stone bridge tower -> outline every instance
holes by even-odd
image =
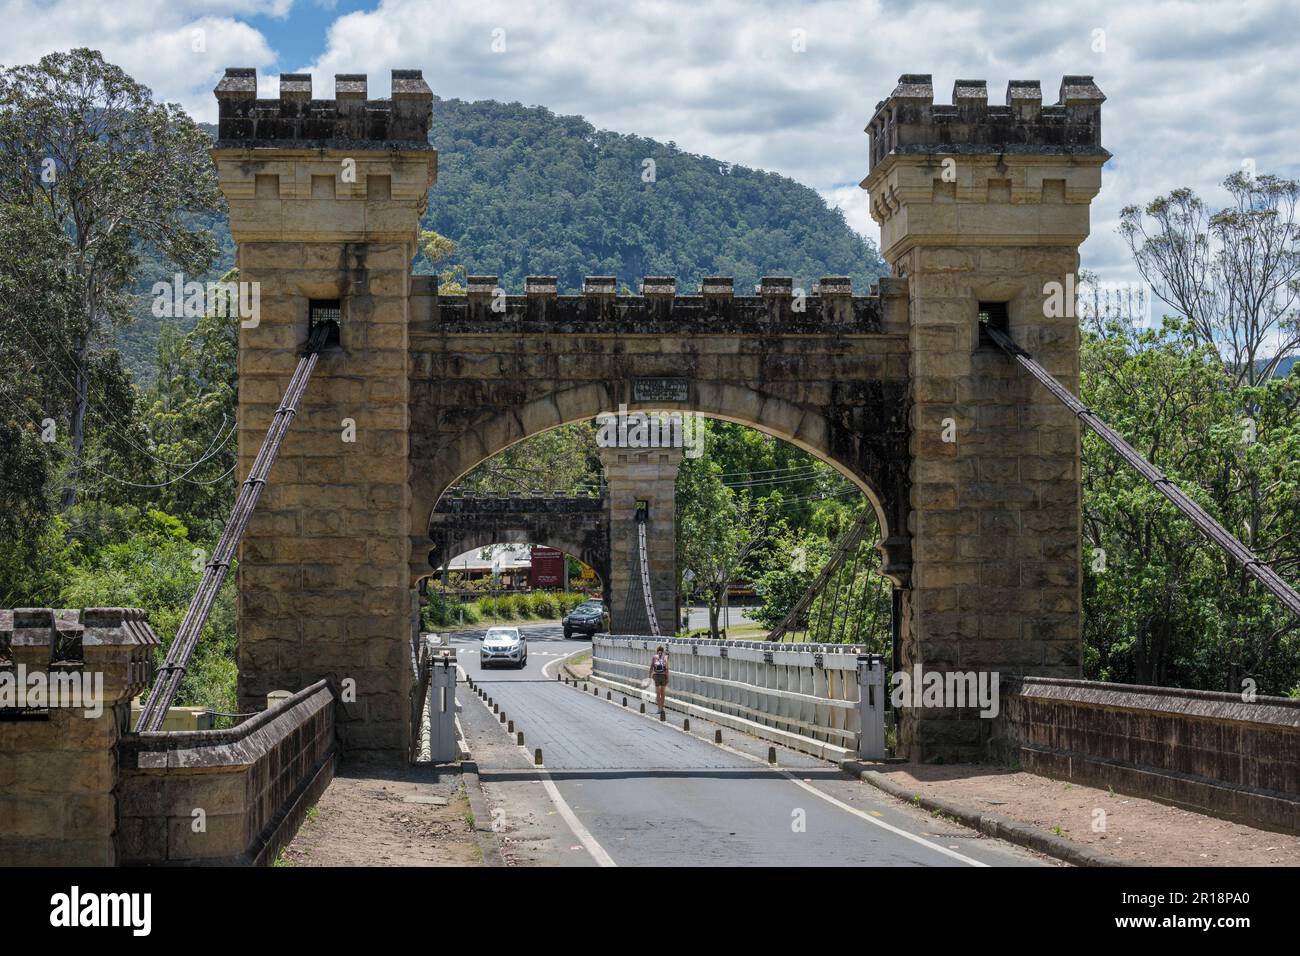
[[[610,577],[605,583],[605,598],[610,607],[612,627],[616,632],[650,633],[640,568],[639,525],[645,523],[648,572],[655,617],[660,635],[671,636],[679,629],[679,613],[676,558],[675,483],[684,455],[682,447],[644,448],[611,446],[599,449],[607,487],[610,542]]]
[[[729,277],[714,277],[682,295],[669,277],[649,277],[638,296],[618,295],[610,277],[589,276],[581,294],[559,294],[554,277],[530,277],[521,296],[504,294],[493,277],[470,277],[468,295],[439,295],[434,278],[409,274],[437,155],[427,143],[432,96],[417,71],[394,71],[392,100],[369,100],[364,76],[338,76],[335,100],[313,100],[308,76],[283,75],[279,100],[257,100],[253,70],[230,70],[218,88],[221,130],[213,154],[229,205],[242,281],[259,283],[261,313],[240,332],[240,469],[246,475],[314,321],[337,321],[337,343],[324,353],[239,553],[240,704],[252,710],[274,689],[298,690],[325,676],[339,683],[348,709],[339,725],[349,750],[406,756],[417,582],[431,573],[432,518],[444,493],[478,463],[532,434],[618,410],[693,412],[751,425],[830,462],[869,497],[884,531],[882,571],[895,583],[900,664],[932,670],[1077,677],[1080,666],[1080,476],[1078,423],[981,335],[981,319],[1002,327],[1069,387],[1077,389],[1079,334],[1071,286],[1107,152],[1100,145],[1101,94],[1087,77],[1065,77],[1057,105],[1043,107],[1038,83],[1011,82],[1005,106],[989,106],[983,81],[958,81],[952,106],[935,105],[929,76],[905,76],[870,121],[870,170],[864,181],[894,275],[863,296],[841,277],[823,277],[810,296],[794,296],[790,278],[764,278],[753,294],[737,294]],[[637,500],[649,502],[653,549],[672,553],[665,496],[635,491],[668,488],[677,460],[610,460],[612,539],[610,599],[627,598]],[[900,749],[915,760],[981,757],[993,726],[975,710],[922,706],[901,713]],[[652,584],[662,630],[673,628],[674,574]]]
[[[906,278],[909,299],[910,513],[913,565],[901,623],[901,663],[937,671],[957,670],[1078,677],[1081,663],[1080,486],[1079,433],[1077,419],[980,335],[981,317],[1001,327],[1077,395],[1079,330],[1073,306],[1073,279],[1079,266],[1078,248],[1089,232],[1089,203],[1099,190],[1101,165],[1110,157],[1100,143],[1101,93],[1090,77],[1066,76],[1056,105],[1044,106],[1038,81],[1010,81],[1004,106],[989,106],[985,81],[956,81],[952,105],[935,105],[930,75],[904,75],[869,123],[871,170],[863,182],[882,233],[881,248],[896,277]],[[925,710],[906,712],[899,741],[915,759],[980,757],[991,724],[968,711]]]
[[[354,750],[405,754],[409,730],[410,644],[414,607],[408,572],[408,328],[411,273],[419,221],[436,174],[436,153],[428,143],[432,96],[419,71],[393,71],[391,100],[368,99],[366,76],[338,75],[334,100],[314,100],[310,75],[281,75],[279,100],[257,100],[254,70],[230,69],[218,87],[219,137],[212,153],[228,206],[241,281],[260,284],[260,317],[241,328],[239,348],[239,473],[246,476],[314,321],[338,320],[338,346],[324,352],[244,539],[239,556],[239,704],[244,711],[264,706],[268,691],[299,689],[327,676],[356,697],[341,725],[345,745]]]

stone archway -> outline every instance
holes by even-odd
[[[886,530],[887,574],[907,585],[900,602],[902,664],[1073,678],[1081,667],[1079,423],[981,341],[979,316],[997,314],[1006,332],[1069,388],[1078,387],[1078,320],[1045,308],[1050,292],[1074,275],[1107,152],[1100,144],[1101,94],[1088,77],[1064,77],[1057,105],[1044,107],[1037,83],[1016,81],[1007,88],[1007,106],[989,106],[985,84],[960,81],[952,105],[936,105],[929,75],[906,75],[870,118],[867,187],[893,277],[856,296],[845,278],[824,277],[809,291],[784,278],[764,278],[752,294],[737,294],[730,278],[707,277],[695,294],[680,294],[671,277],[644,277],[639,295],[617,296],[618,278],[589,276],[580,295],[559,295],[554,278],[529,277],[523,295],[504,295],[493,276],[469,276],[467,296],[439,296],[435,278],[410,275],[419,224],[436,178],[436,152],[428,143],[432,93],[416,71],[395,72],[392,100],[366,103],[354,76],[339,102],[312,99],[293,86],[276,102],[259,101],[252,71],[234,70],[219,84],[220,139],[212,152],[228,203],[241,280],[262,285],[260,323],[239,329],[239,473],[246,476],[299,357],[305,324],[318,299],[341,317],[339,347],[323,356],[242,542],[239,557],[239,705],[256,709],[271,689],[302,688],[322,677],[352,679],[360,694],[341,730],[350,750],[408,753],[414,571],[427,568],[428,517],[440,493],[477,461],[543,428],[617,409],[678,408],[749,424],[799,445],[839,468],[872,498]],[[901,749],[914,759],[979,757],[990,730],[976,712],[910,712],[899,734]],[[355,442],[339,441],[344,419],[355,428]],[[336,179],[343,162],[355,164],[354,180]]]
[[[438,467],[417,467],[411,491],[412,527],[430,526],[435,505],[447,488],[478,465],[517,442],[555,427],[589,419],[622,406],[629,412],[674,411],[700,415],[747,426],[803,449],[823,463],[834,468],[861,490],[876,512],[882,535],[882,571],[897,584],[906,585],[910,563],[910,544],[907,532],[906,433],[900,426],[904,413],[900,394],[896,406],[879,405],[880,417],[855,434],[823,409],[808,407],[746,386],[723,383],[697,382],[691,401],[667,405],[661,402],[628,402],[620,397],[620,389],[588,384],[545,394],[516,409],[505,410],[448,439],[435,454]],[[427,567],[418,538],[413,538],[412,575],[425,574]],[[413,431],[423,426],[413,422]]]
[[[833,456],[833,448],[862,448],[871,436],[835,436],[836,426],[823,409],[811,408],[740,385],[702,382],[692,389],[691,400],[670,408],[658,403],[609,404],[609,389],[586,385],[545,395],[517,409],[509,409],[452,439],[438,455],[444,470],[417,469],[426,480],[412,490],[412,526],[430,505],[425,495],[440,494],[439,483],[452,484],[486,459],[531,436],[520,432],[535,427],[535,434],[576,421],[587,420],[621,406],[630,413],[667,411],[694,414],[747,426],[798,447],[835,469],[863,493],[876,514],[881,532],[882,571],[897,586],[906,586],[909,567],[908,538],[891,530],[905,524],[907,497],[888,484],[891,473],[900,475],[906,447],[901,435],[893,448],[876,444],[853,465]],[[616,631],[639,633],[648,627],[650,599],[660,633],[674,633],[679,626],[674,500],[674,480],[683,455],[680,448],[607,448],[602,450],[608,488],[606,571],[602,576]],[[652,518],[646,525],[650,598],[645,598],[639,583],[636,502],[649,501]],[[428,571],[418,539],[413,536],[411,573],[414,578]],[[434,510],[427,517],[433,540],[446,519]],[[880,433],[889,434],[892,420],[884,415],[877,425]],[[446,499],[440,496],[437,509],[444,509]],[[881,494],[881,485],[893,494]],[[564,414],[577,416],[565,422]]]
[[[442,496],[429,517],[430,538],[426,569],[415,581],[442,567],[449,559],[466,552],[496,544],[531,544],[551,547],[570,555],[592,568],[604,584],[609,578],[609,529],[605,500],[595,495],[570,496],[566,494],[526,495],[517,494]]]

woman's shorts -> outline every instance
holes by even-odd
[[[666,686],[668,679],[668,675],[664,674],[654,674],[653,677],[654,684],[657,686]]]

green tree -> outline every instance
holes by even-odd
[[[183,334],[175,323],[164,326],[158,344],[158,371],[143,400],[143,423],[156,454],[149,462],[150,482],[161,487],[146,490],[145,498],[156,507],[198,528],[221,525],[233,501],[236,432],[238,319],[234,308],[209,310],[190,332]],[[233,270],[220,278],[223,283],[235,283],[239,273]]]
[[[1098,679],[1238,691],[1246,677],[1255,680],[1261,692],[1285,693],[1300,685],[1300,630],[1298,623],[1223,552],[1206,542],[1172,506],[1096,437],[1087,432],[1083,439],[1085,571],[1085,673]],[[1233,373],[1187,321],[1168,320],[1158,332],[1110,322],[1085,336],[1081,365],[1082,399],[1226,527],[1248,541],[1261,557],[1295,584],[1300,565],[1300,422],[1297,412],[1297,376],[1238,389]]]
[[[455,253],[433,265],[422,255],[416,271],[436,272],[461,263],[474,273],[496,274],[504,289],[520,290],[527,275],[555,275],[562,291],[578,291],[585,275],[614,275],[633,288],[644,275],[675,275],[683,290],[694,289],[704,275],[734,275],[738,294],[747,294],[762,275],[790,275],[806,290],[822,275],[849,275],[863,292],[875,278],[887,273],[873,243],[856,234],[816,191],[779,175],[685,152],[673,144],[596,129],[586,120],[519,104],[434,98],[430,140],[439,149],[439,182],[422,225],[455,243]],[[642,178],[646,158],[655,160],[654,182]]]
[[[423,254],[438,276],[438,294],[463,295],[467,290],[467,278],[465,266],[460,264],[452,265],[439,271],[439,266],[456,254],[456,243],[432,230],[421,231],[420,242]]]
[[[66,513],[77,501],[97,354],[104,351],[109,328],[130,321],[130,291],[139,265],[141,248],[147,247],[181,270],[201,273],[216,251],[210,235],[182,228],[181,217],[185,211],[214,207],[220,201],[207,149],[211,141],[176,104],[155,104],[149,91],[91,49],[78,49],[44,56],[38,64],[11,67],[0,72],[0,201],[26,209],[55,228],[62,241],[41,251],[57,253],[57,264],[72,284],[77,305],[51,339],[52,344],[68,343],[72,376],[62,400],[69,422],[71,463],[66,472],[60,508]]]
[[[576,492],[580,490],[595,491],[599,486],[601,470],[594,423],[583,421],[560,426],[529,437],[507,448],[478,465],[456,484],[459,489],[480,491],[529,491],[536,490]]]
[[[719,615],[726,602],[727,588],[745,565],[749,555],[762,543],[769,519],[766,506],[744,491],[736,492],[722,482],[720,465],[706,458],[684,461],[676,482],[676,525],[679,592],[687,589],[683,586],[688,570],[693,576],[691,587],[703,597],[708,608],[710,632],[715,638],[719,636]]]
[[[138,513],[126,508],[118,515],[123,524],[117,540],[100,544],[69,569],[58,603],[64,607],[133,606],[147,609],[150,623],[163,641],[160,658],[170,644],[198,584],[206,555],[210,553],[211,542],[195,542],[183,522],[158,510]],[[207,707],[222,713],[233,713],[235,706],[235,656],[236,632],[235,579],[231,574],[223,587],[178,692],[177,704]]]

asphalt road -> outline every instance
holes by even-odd
[[[454,636],[462,671],[486,691],[526,740],[521,749],[500,720],[464,682],[457,687],[462,731],[478,768],[507,861],[525,865],[721,865],[1018,866],[1043,864],[1037,855],[928,815],[844,774],[830,763],[778,747],[778,769],[766,765],[768,743],[724,728],[724,747],[713,744],[713,726],[693,719],[690,733],[682,731],[680,713],[663,723],[639,713],[640,698],[610,701],[555,680],[560,661],[590,642],[564,639],[557,625],[523,626],[529,641],[528,667],[482,671],[477,658],[478,631]],[[543,770],[533,767],[533,749],[543,749]]]
[[[720,626],[736,626],[751,622],[749,614],[750,608],[742,606],[730,606],[726,610],[728,619],[720,619]],[[690,629],[696,630],[708,627],[709,623],[708,608],[696,606],[689,609],[688,625]]]

